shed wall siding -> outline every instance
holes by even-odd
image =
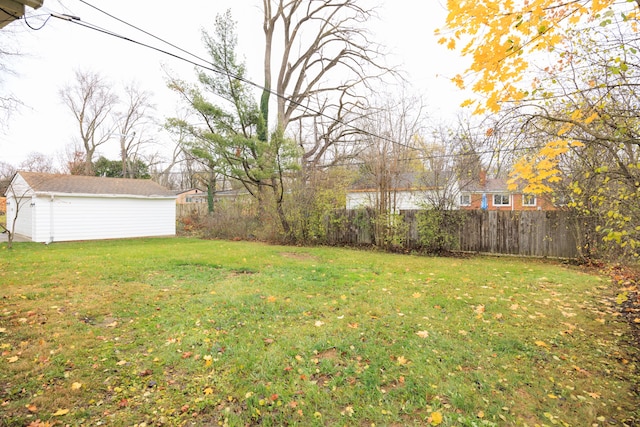
[[[143,199],[120,197],[111,197],[107,198],[93,197],[56,196],[52,200],[49,196],[37,198],[34,207],[35,211],[34,216],[35,225],[32,240],[38,242],[84,240],[175,235],[175,199]]]

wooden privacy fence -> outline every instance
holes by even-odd
[[[542,257],[577,258],[581,256],[580,247],[593,240],[594,226],[587,220],[578,221],[572,213],[563,211],[492,211],[474,210],[444,212],[445,220],[438,230],[452,237],[453,243],[450,249],[458,251]],[[375,234],[376,214],[371,210],[351,210],[341,209],[334,212],[325,219],[324,234],[317,242],[340,246],[383,245],[376,241]],[[407,250],[423,250],[424,246],[419,233],[419,210],[400,211],[401,223],[401,246]],[[179,220],[188,217],[205,217],[208,212],[207,204],[203,203],[176,204],[176,215]],[[453,218],[463,214],[463,220],[446,221],[447,216]],[[231,221],[236,222],[246,220],[241,213]],[[229,227],[228,223],[220,226]]]
[[[459,223],[452,224],[446,232],[457,236],[457,244],[453,244],[455,250],[472,252],[544,257],[576,258],[580,255],[579,246],[583,239],[580,235],[580,228],[571,213],[560,211],[476,211],[464,211],[464,219]],[[375,244],[373,221],[374,213],[366,210],[343,210],[335,213],[334,219],[327,223],[327,243],[337,245],[362,245]],[[418,215],[420,211],[412,210],[399,212],[408,231],[402,247],[409,250],[422,248],[418,228]]]

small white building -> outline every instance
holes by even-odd
[[[159,236],[174,236],[176,232],[176,197],[175,193],[150,180],[96,177],[26,172],[16,172],[7,190],[7,228],[16,234],[36,242],[51,242]]]

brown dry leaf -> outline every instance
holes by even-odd
[[[32,404],[27,404],[29,405],[25,405],[28,411],[33,413],[37,412],[37,408],[36,405]]]
[[[358,323],[350,323],[347,325],[349,328],[356,329],[360,326],[359,325]]]
[[[403,356],[399,356],[397,359],[398,366],[399,365],[406,365],[409,361]]]
[[[429,332],[425,330],[420,331],[416,332],[416,336],[417,335],[421,338],[425,338],[425,339],[429,337]]]
[[[183,353],[182,354],[182,359],[186,359],[191,357],[193,354],[193,353],[188,351]]]

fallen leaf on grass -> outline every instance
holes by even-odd
[[[315,322],[314,325],[316,327],[320,327],[324,325],[324,322],[323,322],[319,320]]]
[[[54,413],[51,415],[56,416],[61,416],[65,415],[69,413],[69,409],[59,409]]]
[[[354,329],[358,329],[359,325],[358,323],[349,323],[347,326],[350,328]]]
[[[17,356],[13,356],[7,359],[9,363],[14,363],[18,361],[19,359],[19,357]]]
[[[439,412],[433,412],[430,414],[430,418],[429,416],[428,421],[430,424],[435,426],[441,424],[443,420],[443,417],[441,413]]]
[[[412,297],[418,299],[416,298],[420,298],[422,296],[421,293],[417,292],[413,294],[412,293]]]
[[[267,302],[268,302],[272,303],[276,301],[278,299],[274,296],[270,296],[267,298]]]
[[[82,384],[78,382],[74,382],[73,384],[72,382],[71,389],[73,390],[77,390],[81,388],[82,386]]]
[[[209,395],[213,394],[213,389],[210,387],[208,387],[204,389],[204,393],[205,395]]]
[[[36,405],[32,404],[28,404],[30,405],[25,405],[28,411],[33,413],[37,412],[37,408]]]
[[[213,360],[211,355],[205,355],[203,358],[203,359],[205,362],[205,366],[208,367],[212,365]]]
[[[398,366],[399,365],[406,365],[409,361],[403,356],[399,356],[397,359]]]
[[[428,338],[429,336],[429,332],[425,330],[421,331],[416,332],[416,336],[417,335],[421,338]]]
[[[6,328],[0,328],[0,333],[5,333],[6,332]]]
[[[352,406],[347,406],[342,412],[341,410],[341,415],[346,416],[352,417],[354,414],[354,410]]]
[[[543,341],[539,340],[537,341],[535,341],[536,346],[543,347],[548,349],[549,347],[550,346]]]
[[[121,360],[117,362],[116,365],[121,366],[125,365],[126,363],[127,365],[127,361],[125,360]]]

